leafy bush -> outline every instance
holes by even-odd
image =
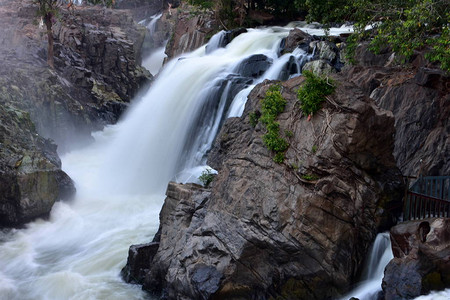
[[[249,114],[249,118],[250,124],[253,126],[251,127],[256,127],[257,124],[261,115],[258,111],[254,111]]]
[[[263,137],[263,141],[267,148],[272,151],[275,152],[274,161],[281,164],[284,160],[284,152],[289,148],[289,143],[285,139],[280,136],[280,132],[279,123],[275,121],[277,116],[284,111],[286,104],[286,100],[282,97],[279,85],[274,85],[269,88],[264,99],[262,100],[261,105],[261,116],[259,119],[265,126],[267,133]]]
[[[349,42],[353,45],[347,50],[348,57],[352,57],[356,41],[371,38],[371,50],[377,52],[389,46],[398,54],[403,57],[403,62],[407,61],[416,50],[426,49],[430,52],[425,56],[432,61],[439,61],[443,70],[450,71],[449,21],[450,17],[448,0],[338,0],[334,1],[326,0],[293,0],[298,10],[304,11],[307,15],[307,20],[321,22],[329,26],[336,22],[341,23],[347,21],[355,22],[355,34]],[[364,29],[368,26],[374,28],[369,33]]]
[[[213,180],[214,179],[214,175],[211,171],[211,169],[205,169],[199,177],[200,178],[198,178],[205,188],[208,188],[210,184]]]
[[[322,102],[324,101],[326,96],[331,94],[334,92],[335,88],[334,84],[327,78],[323,78],[315,75],[309,71],[304,71],[302,75],[306,77],[306,81],[299,89],[297,93],[298,98],[301,104],[301,108],[303,112],[307,115],[312,115],[318,111],[321,107]]]

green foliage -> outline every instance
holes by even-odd
[[[299,10],[304,10],[308,12],[307,19],[310,22],[314,21],[319,22],[326,24],[333,22],[345,20],[348,18],[349,11],[344,8],[348,3],[352,2],[348,0],[294,0],[294,3]]]
[[[345,58],[352,64],[356,64],[355,55],[356,49],[358,45],[359,35],[357,34],[352,34],[346,39]]]
[[[432,61],[440,61],[442,70],[450,71],[449,26],[449,19],[450,17],[448,0],[412,0],[406,1],[398,0],[394,1],[380,0],[376,1],[360,0],[355,0],[347,9],[352,10],[352,17],[356,22],[355,26],[356,30],[356,35],[358,39],[367,38],[366,26],[373,26],[372,33],[371,50],[378,53],[388,46],[394,51],[402,57],[401,62],[407,62],[416,50],[429,49],[430,51],[426,57]]]
[[[111,7],[115,4],[115,0],[87,0],[85,1],[91,4],[97,5],[98,4],[103,4],[104,6]]]
[[[327,78],[323,78],[315,75],[309,71],[304,71],[302,75],[306,77],[306,81],[299,89],[297,93],[298,98],[301,104],[301,108],[303,112],[307,115],[312,115],[316,112],[321,108],[321,104],[325,99],[326,96],[331,94],[335,91],[335,87],[331,81]]]
[[[317,151],[317,149],[318,149],[316,145],[313,145],[311,151],[314,155]]]
[[[189,4],[197,6],[199,6],[204,9],[210,9],[214,7],[214,1],[202,0],[188,0]]]
[[[258,111],[254,111],[249,114],[249,118],[250,124],[253,126],[251,127],[256,127],[257,124],[259,120],[261,115]]]
[[[450,73],[450,29],[448,26],[443,28],[443,32],[438,36],[427,39],[427,44],[432,47],[432,51],[426,54],[426,58],[433,62],[437,61],[441,62],[441,68],[446,71]],[[448,14],[448,18],[450,18]]]
[[[57,15],[58,11],[57,0],[34,0],[33,3],[38,5],[38,9],[37,14],[40,17],[50,17],[50,18]]]
[[[319,179],[320,178],[316,175],[312,174],[303,174],[305,175],[301,175],[301,178],[308,181],[314,181]]]
[[[198,178],[205,188],[208,188],[210,184],[213,180],[214,178],[214,174],[210,171],[212,170],[208,168],[206,169],[205,169],[199,177],[200,178]]]
[[[281,87],[278,85],[274,85],[269,88],[264,99],[262,100],[261,105],[262,109],[261,117],[259,118],[266,128],[267,132],[263,137],[263,141],[267,148],[272,151],[275,152],[274,161],[281,164],[284,160],[284,152],[289,148],[289,143],[285,139],[280,136],[280,132],[279,123],[275,121],[276,117],[283,112],[286,105],[286,100],[282,97],[281,92]]]
[[[285,136],[289,138],[291,138],[295,135],[294,134],[293,132],[289,130],[285,130]]]

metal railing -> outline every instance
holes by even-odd
[[[410,188],[406,193],[404,204],[403,217],[404,221],[438,217],[450,217],[450,176],[436,176],[432,177],[420,177]]]

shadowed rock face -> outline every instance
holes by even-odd
[[[382,285],[386,300],[397,299],[411,299],[419,296],[423,294],[427,294],[432,290],[438,290],[450,287],[450,219],[446,218],[427,219],[426,220],[403,223],[392,228],[391,233],[392,248],[394,257],[386,267],[385,274]]]
[[[56,145],[38,135],[27,113],[9,106],[0,106],[0,113],[1,117],[0,124],[0,226],[18,226],[37,217],[45,216],[51,209],[55,201],[63,198],[67,199],[75,191],[72,181],[61,169],[61,163],[56,153]]]
[[[266,299],[280,295],[294,299],[322,299],[335,296],[345,291],[355,278],[359,267],[374,236],[379,228],[387,225],[383,216],[383,207],[392,200],[398,187],[398,170],[392,157],[394,122],[392,114],[379,109],[352,85],[344,81],[339,81],[336,95],[308,122],[296,105],[295,91],[302,82],[300,77],[282,83],[283,96],[288,102],[286,109],[277,119],[280,123],[281,132],[292,131],[288,138],[290,144],[284,164],[273,163],[272,155],[262,143],[263,128],[261,124],[252,127],[249,122],[249,113],[260,109],[260,102],[271,83],[265,82],[257,86],[251,93],[242,118],[235,118],[227,120],[209,156],[209,164],[219,171],[210,190],[191,185],[169,184],[166,201],[160,216],[161,225],[158,251],[149,258],[145,273],[138,281],[148,290],[162,294],[164,298],[215,299]],[[316,180],[308,182],[306,175],[316,175]]]
[[[349,69],[347,73],[348,79],[356,84],[382,108],[392,111],[395,117],[395,147],[393,153],[399,167],[404,175],[413,176],[423,175],[427,176],[438,175],[450,175],[450,141],[449,137],[450,131],[450,77],[433,65],[427,62],[423,57],[423,53],[419,53],[408,68],[395,67],[393,63],[393,55],[389,52],[377,56],[367,50],[367,45],[361,45],[356,52],[356,58],[358,65]]]

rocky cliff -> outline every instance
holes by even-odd
[[[249,113],[260,110],[260,102],[272,82],[265,82],[257,86],[250,95],[242,118],[229,119],[225,124],[209,157],[209,164],[219,171],[210,189],[170,183],[167,198],[160,216],[161,229],[153,244],[132,249],[135,257],[146,257],[146,262],[138,266],[131,259],[124,273],[128,279],[143,284],[144,288],[170,299],[266,299],[280,297],[284,299],[322,299],[335,296],[345,291],[358,274],[358,268],[377,230],[386,225],[383,215],[385,206],[394,200],[399,183],[399,173],[392,155],[394,126],[394,119],[391,113],[377,108],[374,103],[353,85],[339,78],[337,93],[312,120],[308,121],[298,108],[295,91],[302,82],[302,78],[298,77],[282,83],[283,96],[288,102],[286,109],[278,118],[282,131],[291,131],[285,164],[276,164],[262,141],[263,127],[259,124],[254,127],[249,123]]]
[[[39,134],[55,140],[61,150],[80,140],[90,140],[90,131],[100,129],[103,125],[115,122],[120,114],[137,91],[150,78],[150,74],[140,67],[140,50],[145,34],[145,28],[137,25],[133,20],[128,11],[120,10],[111,10],[98,7],[77,7],[74,12],[70,13],[63,9],[54,27],[56,70],[50,70],[46,64],[46,41],[43,29],[38,28],[36,14],[37,7],[28,1],[2,1],[0,3],[1,21],[4,25],[1,32],[0,55],[2,59],[2,67],[0,71],[0,81],[2,88],[0,92],[0,103],[9,103],[28,112]]]
[[[395,64],[396,55],[387,50],[383,54],[375,55],[368,50],[366,43],[357,47],[356,56],[357,65],[349,68],[346,72],[348,79],[356,84],[382,108],[392,111],[395,117],[395,125],[396,129],[394,155],[398,165],[404,176],[433,175],[450,175],[450,138],[450,76],[446,74],[435,65],[431,64],[424,59],[423,53],[417,53],[409,65],[401,66]]]
[[[0,59],[2,63],[0,70],[0,218],[0,226],[18,226],[36,217],[48,214],[54,202],[69,196],[73,190],[73,185],[67,175],[62,171],[55,144],[45,138],[52,138],[62,151],[91,139],[91,131],[100,129],[106,124],[114,123],[137,91],[148,83],[151,74],[140,67],[140,51],[145,35],[145,28],[134,23],[129,11],[104,9],[100,7],[78,7],[70,13],[63,8],[54,25],[55,51],[55,70],[49,69],[46,63],[46,51],[47,43],[43,29],[38,28],[37,6],[26,0],[9,1],[0,0]]]
[[[15,226],[20,225],[37,217],[41,217],[48,214],[56,200],[63,198],[67,199],[73,194],[75,189],[71,180],[61,169],[61,163],[56,152],[56,145],[38,135],[28,113],[9,106],[0,105],[0,226]]]

